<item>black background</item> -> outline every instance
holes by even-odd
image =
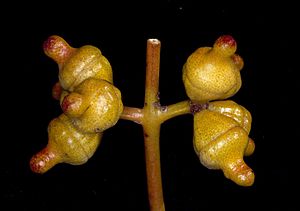
[[[140,3],[111,1],[110,3],[84,1],[79,3],[71,2],[63,6],[61,2],[15,4],[7,8],[8,13],[2,19],[2,66],[1,101],[3,113],[1,167],[1,199],[11,210],[17,205],[19,210],[148,210],[142,129],[139,125],[121,119],[117,125],[106,131],[101,144],[95,154],[85,165],[77,166],[59,164],[45,174],[39,175],[32,173],[29,168],[29,161],[32,155],[43,148],[47,143],[47,126],[49,121],[61,113],[58,102],[52,99],[51,94],[52,85],[57,81],[58,66],[42,52],[42,43],[47,37],[54,34],[61,36],[76,48],[89,43],[99,48],[112,65],[115,85],[121,90],[124,104],[128,106],[143,107],[144,91],[146,47],[147,38],[157,38],[162,42],[161,55],[160,90],[161,105],[168,105],[187,99],[181,77],[183,65],[189,55],[199,47],[212,45],[219,36],[230,33],[236,40],[238,45],[237,53],[243,57],[245,65],[241,73],[243,82],[242,89],[231,99],[247,108],[252,114],[253,121],[250,135],[256,143],[256,149],[254,155],[244,158],[257,175],[253,187],[240,187],[224,177],[221,171],[209,170],[201,165],[193,149],[193,122],[192,115],[185,115],[169,120],[161,126],[161,160],[163,185],[166,211],[192,211],[218,208],[236,210],[247,208],[254,209],[264,205],[271,209],[289,210],[293,203],[292,192],[295,187],[295,182],[292,177],[297,168],[294,150],[299,137],[296,129],[299,125],[296,99],[298,98],[299,82],[295,67],[297,51],[296,16],[293,5],[286,3],[278,5],[274,3],[267,6],[243,3],[236,4],[196,1],[183,1],[165,0],[160,2],[146,1]]]

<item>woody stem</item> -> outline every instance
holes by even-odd
[[[161,106],[158,98],[159,82],[160,49],[161,45],[159,40],[155,39],[149,39],[147,42],[146,69],[145,94],[144,105],[143,109],[131,107],[125,107],[122,114],[121,119],[129,120],[142,125],[144,134],[145,156],[147,180],[149,205],[150,205],[150,211],[165,211],[163,195],[160,160],[160,128],[162,123],[167,120],[176,116],[191,113],[191,104],[188,100],[176,103],[169,106]]]
[[[143,114],[144,114],[142,124],[144,132],[145,156],[146,164],[146,168],[148,191],[148,196],[150,208],[151,211],[165,211],[163,196],[161,173],[160,160],[160,141],[159,143],[160,127],[161,123],[158,118],[159,109],[157,105],[160,105],[158,97],[159,79],[160,50],[161,45],[159,40],[153,39],[149,39],[147,42],[146,71],[145,92],[145,99],[144,103]]]

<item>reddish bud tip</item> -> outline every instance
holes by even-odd
[[[31,158],[30,163],[30,167],[33,172],[38,173],[44,173],[58,163],[57,160],[57,156],[52,152],[47,149],[49,148],[45,148],[39,152]]]
[[[62,92],[62,88],[59,82],[58,82],[53,86],[52,91],[52,95],[54,99],[59,100]]]
[[[233,57],[231,57],[235,65],[237,66],[238,70],[241,70],[242,69],[244,65],[244,61],[243,60],[239,55],[235,54],[233,55],[231,56]]]
[[[214,44],[214,49],[215,49],[227,55],[233,55],[235,53],[237,46],[236,42],[232,36],[228,35],[224,35],[220,37],[219,37]]]
[[[229,47],[234,47],[236,45],[236,41],[234,39],[231,35],[224,35],[220,37],[219,37],[216,42],[217,45],[225,45]]]
[[[66,96],[63,100],[61,104],[61,109],[62,107],[63,112],[67,112],[68,111],[71,106],[72,108],[72,104],[73,104],[75,103],[71,100],[73,99],[70,99]]]
[[[75,117],[76,116],[81,114],[80,111],[81,113],[82,98],[80,94],[76,93],[72,93],[66,96],[65,96],[61,104],[61,107],[64,113]]]
[[[57,42],[57,37],[55,36],[50,36],[45,42],[44,40],[43,47],[44,51],[48,52],[49,51],[53,50],[54,49]]]
[[[255,176],[251,168],[241,159],[240,159],[237,161],[238,162],[230,166],[232,172],[230,176],[228,177],[231,179],[239,185],[244,186],[251,186],[254,182]],[[225,175],[227,174],[224,171]]]
[[[52,36],[50,36],[43,44],[43,49],[46,55],[53,59],[55,61],[59,64],[64,63],[67,58],[69,58],[70,54],[73,52],[74,48],[70,47],[66,41],[62,38],[58,36],[54,35]]]

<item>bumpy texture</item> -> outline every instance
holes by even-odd
[[[243,59],[235,53],[237,46],[235,41],[230,35],[224,35],[217,39],[213,47],[203,47],[198,49],[193,53],[189,57],[183,68],[183,80],[187,95],[193,102],[200,103],[205,103],[209,101],[229,98],[235,94],[241,87],[241,82],[240,71],[243,66]]]
[[[50,123],[48,127],[48,145],[42,150],[31,158],[30,165],[33,172],[40,173],[44,173],[55,165],[59,163],[66,163],[74,165],[79,165],[87,162],[89,158],[93,155],[99,144],[103,133],[82,133],[76,129],[69,119],[66,115],[62,114],[57,118],[53,119]]]
[[[74,48],[69,45],[64,39],[58,36],[54,35],[48,38],[44,43],[43,47],[45,54],[54,60],[58,64],[59,68],[59,84],[63,90],[70,92],[74,90],[78,85],[86,79],[89,78],[103,79],[111,83],[113,82],[113,75],[111,66],[108,60],[104,57],[99,49],[95,47],[90,45],[86,45],[79,48]],[[59,89],[56,86],[56,90]]]
[[[75,165],[79,165],[85,163],[95,152],[100,142],[102,136],[102,132],[116,124],[123,110],[123,106],[120,92],[112,83],[112,70],[109,63],[98,48],[87,45],[77,49],[72,47],[61,37],[55,35],[48,38],[44,43],[44,52],[58,64],[59,68],[59,81],[53,87],[52,94],[55,99],[59,100],[64,114],[51,121],[48,127],[48,133],[49,139],[46,147],[31,158],[30,164],[32,171],[39,173],[44,173],[58,163],[67,163]]]
[[[97,132],[101,132],[115,125],[119,118],[123,110],[123,105],[121,99],[121,94],[119,90],[107,81],[90,78],[81,83],[73,92],[65,96],[63,101],[61,105],[64,112],[72,121],[74,125],[78,130],[90,133]]]
[[[221,169],[226,177],[232,180],[239,185],[246,186],[251,186],[254,181],[254,174],[251,169],[246,164],[243,159],[243,155],[252,155],[255,146],[253,140],[248,137],[251,127],[251,114],[243,107],[232,101],[228,101],[210,102],[208,109],[199,112],[194,115],[194,148],[199,157],[202,164],[210,169]]]

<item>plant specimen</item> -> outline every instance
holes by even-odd
[[[254,182],[254,174],[250,167],[244,162],[243,157],[253,154],[255,146],[253,141],[249,136],[252,121],[250,112],[242,106],[228,99],[239,91],[242,83],[240,72],[244,65],[243,60],[239,55],[235,54],[237,47],[236,41],[229,35],[224,35],[218,38],[212,47],[201,47],[191,54],[184,65],[182,78],[188,98],[187,100],[166,106],[162,106],[158,97],[159,85],[160,41],[156,39],[147,40],[145,95],[144,108],[130,107],[123,105],[120,91],[113,83],[113,72],[110,64],[98,48],[88,45],[77,48],[73,48],[61,37],[54,35],[45,40],[43,47],[45,54],[54,60],[58,64],[59,74],[59,81],[53,87],[52,91],[53,97],[60,102],[62,114],[50,122],[48,128],[48,145],[30,159],[30,168],[37,173],[44,173],[57,164],[62,162],[77,165],[85,163],[95,152],[100,143],[104,131],[113,126],[121,119],[132,121],[143,126],[149,203],[151,210],[160,211],[165,210],[164,205],[161,178],[159,140],[161,123],[179,115],[190,114],[194,115],[194,149],[202,164],[210,169],[219,169],[223,171],[225,176],[237,184],[243,186],[251,186]]]

